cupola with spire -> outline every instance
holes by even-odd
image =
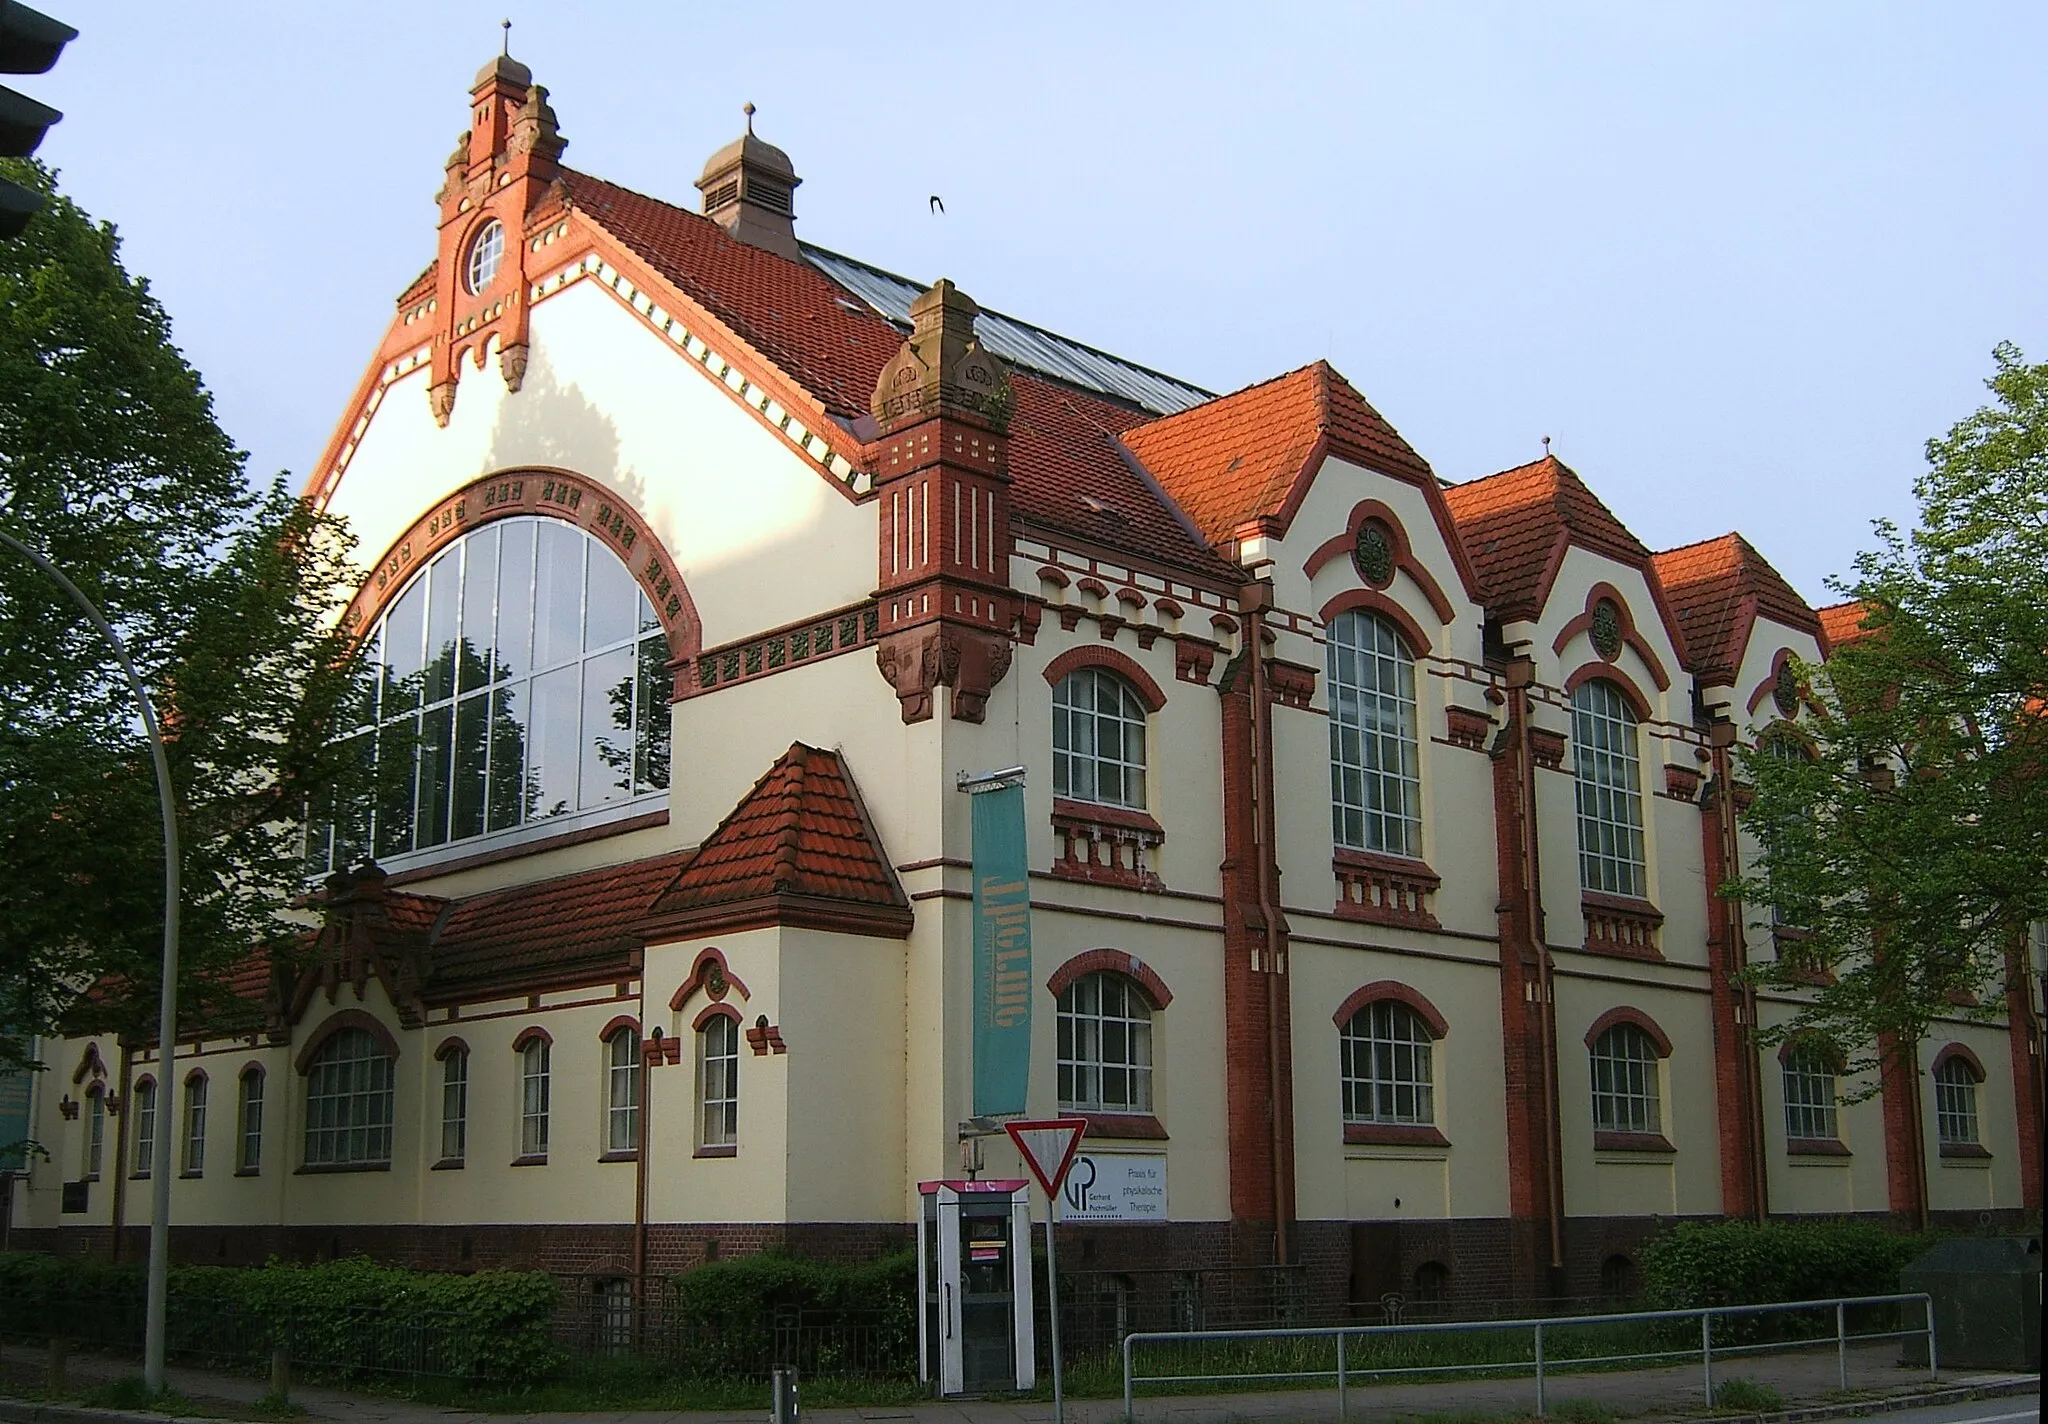
[[[801,183],[786,152],[756,136],[753,130],[754,104],[745,104],[746,133],[711,156],[695,186],[703,193],[703,214],[721,224],[735,239],[794,260],[802,260],[794,230],[793,190]]]

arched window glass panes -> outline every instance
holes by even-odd
[[[1413,655],[1390,622],[1367,613],[1340,613],[1329,627],[1327,647],[1333,836],[1338,846],[1407,857],[1420,855],[1420,796],[1416,731],[1417,715]]]
[[[1381,1000],[1366,1005],[1344,1026],[1341,1045],[1343,1102],[1345,1122],[1424,1125],[1433,1123],[1432,1039],[1427,1025],[1409,1006],[1394,1000]]]
[[[318,868],[340,867],[370,854],[382,859],[611,807],[668,789],[670,740],[668,647],[651,604],[628,570],[603,544],[572,525],[545,517],[513,517],[476,529],[441,551],[390,605],[371,635],[381,673],[352,741],[376,775],[375,799],[316,829],[313,860]]]
[[[244,1071],[240,1078],[240,1097],[238,1117],[238,1137],[237,1172],[254,1173],[260,1169],[262,1145],[265,1074],[259,1069],[252,1068]]]
[[[473,241],[468,255],[466,276],[468,291],[474,295],[481,294],[495,278],[501,266],[504,253],[505,235],[501,223],[494,219],[485,224]]]
[[[451,1048],[443,1056],[441,1111],[441,1160],[444,1164],[459,1165],[465,1161],[467,1116],[468,1056],[467,1049]]]
[[[390,1162],[394,1098],[393,1061],[376,1038],[364,1030],[350,1028],[335,1033],[318,1049],[306,1073],[307,1106],[304,1157],[306,1167]]]
[[[153,1080],[142,1080],[137,1083],[132,1095],[132,1111],[135,1117],[135,1175],[145,1177],[152,1175],[156,1121],[156,1086]]]
[[[1152,1011],[1133,982],[1120,974],[1097,970],[1080,977],[1061,991],[1057,1003],[1057,1088],[1062,1109],[1111,1113],[1148,1113],[1152,1111]]]
[[[1975,1145],[1980,1143],[1977,1101],[1977,1076],[1967,1061],[1958,1056],[1946,1060],[1936,1068],[1934,1075],[1938,1141],[1945,1145]]]
[[[1121,678],[1100,668],[1082,668],[1062,678],[1053,691],[1053,772],[1055,796],[1134,809],[1146,806],[1146,709],[1134,690]]]
[[[1618,688],[1604,680],[1590,680],[1572,694],[1574,765],[1577,789],[1577,818],[1582,886],[1585,890],[1641,899],[1646,896],[1646,872],[1636,715]]]
[[[1835,1139],[1838,1134],[1836,1099],[1836,1076],[1831,1063],[1817,1049],[1805,1048],[1792,1052],[1784,1062],[1781,1075],[1787,1138],[1797,1139]]]
[[[614,1154],[638,1150],[640,1084],[640,1037],[633,1029],[621,1027],[607,1041],[606,1094],[606,1150]]]
[[[721,1149],[736,1146],[737,1112],[738,1022],[721,1014],[708,1018],[697,1033],[697,1054],[700,1148]]]
[[[1624,1022],[1606,1030],[1594,1043],[1590,1052],[1593,1120],[1596,1130],[1645,1133],[1661,1132],[1659,1060],[1656,1044],[1641,1027]]]

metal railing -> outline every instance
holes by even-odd
[[[1700,1360],[1707,1406],[1715,1405],[1714,1360],[1745,1354],[1782,1352],[1829,1344],[1836,1346],[1840,1386],[1847,1390],[1849,1345],[1925,1335],[1930,1380],[1939,1378],[1932,1301],[1926,1293],[1902,1294],[1675,1310],[1525,1319],[1279,1329],[1139,1332],[1127,1335],[1122,1342],[1124,1420],[1131,1421],[1137,1385],[1333,1379],[1340,1419],[1349,1419],[1349,1384],[1405,1375],[1534,1373],[1536,1416],[1547,1417],[1547,1377],[1570,1370],[1651,1361]],[[1225,1372],[1139,1375],[1135,1369],[1137,1349],[1149,1345],[1201,1345],[1228,1341],[1269,1344],[1327,1342],[1334,1344],[1334,1360],[1311,1367],[1262,1370],[1237,1367]],[[1389,1338],[1443,1335],[1455,1332],[1530,1332],[1534,1349],[1528,1357],[1469,1364],[1445,1363],[1394,1366],[1354,1365],[1348,1345]],[[1600,1326],[1656,1326],[1697,1319],[1700,1343],[1648,1351],[1546,1358],[1545,1336]],[[1832,1334],[1750,1343],[1713,1343],[1716,1318],[1832,1312]],[[1914,1328],[1850,1332],[1850,1310],[1920,1303],[1925,1324]]]

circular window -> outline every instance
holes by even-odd
[[[471,244],[467,264],[467,288],[472,295],[481,294],[495,278],[501,266],[504,250],[504,231],[501,223],[494,219],[486,222]]]
[[[1594,607],[1590,632],[1593,647],[1604,660],[1613,661],[1621,650],[1623,638],[1620,612],[1612,601],[1603,599]]]
[[[1774,703],[1781,716],[1789,719],[1795,716],[1799,707],[1800,693],[1794,665],[1788,660],[1781,663],[1775,676],[1772,692]]]
[[[1356,535],[1353,553],[1355,565],[1362,579],[1374,587],[1384,587],[1392,581],[1395,565],[1393,544],[1388,528],[1375,520],[1368,520],[1360,524]]]

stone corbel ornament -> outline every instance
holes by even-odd
[[[449,423],[455,401],[457,386],[453,377],[447,381],[430,386],[429,391],[430,404],[437,424],[444,429]]]
[[[1008,673],[1014,654],[1008,638],[941,625],[913,630],[884,639],[877,647],[877,667],[897,693],[906,725],[931,719],[934,712],[934,691],[940,684],[952,688],[951,715],[959,721],[979,724],[984,720],[989,693]]]
[[[529,343],[521,341],[506,345],[501,349],[499,357],[500,369],[508,391],[515,393],[521,389],[528,364],[530,349]]]

